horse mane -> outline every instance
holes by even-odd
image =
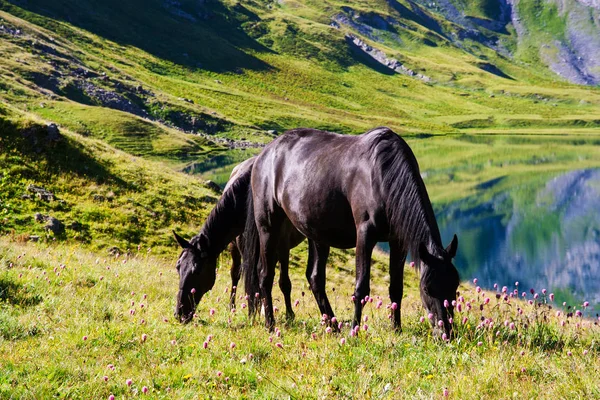
[[[392,235],[398,239],[404,250],[409,252],[417,267],[420,265],[419,248],[420,243],[424,243],[436,256],[443,249],[439,230],[435,217],[419,168],[416,158],[407,143],[398,135],[388,128],[375,128],[364,135],[370,142],[371,153],[374,164],[378,166],[379,177],[382,187],[387,189],[382,192]]]
[[[236,175],[234,181],[229,183],[222,195],[215,206],[211,211],[199,233],[190,240],[190,244],[195,245],[199,242],[200,236],[203,233],[208,239],[211,251],[221,253],[230,242],[237,236],[242,233],[245,225],[246,215],[246,203],[251,174],[251,168],[248,169]]]

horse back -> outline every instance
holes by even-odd
[[[263,212],[265,224],[270,220],[270,214],[281,208],[297,229],[309,238],[319,241],[329,243],[335,247],[354,247],[356,239],[356,226],[365,221],[372,223],[377,229],[379,237],[383,240],[389,232],[382,193],[380,167],[373,152],[381,141],[394,141],[400,138],[387,128],[378,128],[358,136],[343,135],[311,129],[295,129],[285,133],[266,147],[256,161],[252,174],[252,188],[260,203],[258,215]]]

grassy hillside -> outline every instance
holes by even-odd
[[[424,9],[417,14],[401,2],[359,1],[339,3],[335,2],[176,2],[155,1],[104,2],[99,6],[90,2],[10,2],[3,0],[1,7],[5,24],[22,30],[19,36],[6,35],[3,65],[10,65],[15,85],[40,86],[52,92],[62,104],[51,103],[43,115],[56,119],[74,106],[73,118],[93,127],[98,121],[88,121],[73,103],[94,103],[85,87],[89,83],[112,90],[122,85],[122,96],[133,102],[130,113],[176,123],[165,115],[172,111],[195,113],[205,126],[198,124],[190,130],[254,140],[268,129],[282,130],[298,126],[307,126],[357,133],[377,125],[389,125],[402,132],[436,133],[461,131],[448,118],[491,118],[492,127],[516,115],[536,126],[539,119],[549,119],[559,124],[565,116],[597,121],[600,98],[597,90],[562,83],[542,65],[518,63],[472,39],[454,40],[461,31],[459,27]],[[346,34],[357,35],[390,58],[397,59],[413,71],[430,77],[430,82],[392,72],[355,48],[345,38]],[[72,76],[76,67],[107,75],[109,80]],[[29,103],[35,113],[42,113],[37,98]],[[335,17],[341,21],[351,21],[336,28],[330,25]],[[142,91],[127,91],[142,85]],[[516,40],[508,32],[505,40]],[[23,99],[6,98],[21,103]]]
[[[507,173],[494,168],[494,160],[504,166],[550,164],[566,169],[595,164],[595,142],[600,130],[600,90],[562,82],[541,63],[511,58],[485,38],[466,35],[464,28],[422,5],[401,1],[306,2],[164,1],[95,2],[62,0],[58,2],[0,1],[2,24],[0,48],[0,70],[3,77],[0,99],[7,107],[31,114],[85,136],[97,138],[132,155],[166,162],[171,166],[193,170],[215,156],[226,157],[224,150],[242,140],[263,143],[273,139],[266,131],[306,126],[357,134],[378,125],[388,125],[409,139],[424,170],[452,181],[459,164],[469,163],[473,152],[486,154],[487,160],[468,166],[478,174],[466,186]],[[352,44],[348,35],[362,39],[365,44],[402,63],[413,75],[395,73]],[[458,8],[475,16],[493,18],[493,2],[454,3]],[[513,30],[493,33],[502,46],[516,51],[517,36]],[[515,146],[508,151],[505,143],[516,141],[507,135],[527,134],[529,146]],[[422,148],[448,155],[444,160],[428,159]],[[574,154],[582,152],[582,159],[576,160]],[[439,168],[440,161],[452,168]],[[217,176],[222,183],[226,172]],[[438,140],[431,135],[451,138]]]
[[[456,339],[448,343],[433,338],[422,314],[415,271],[407,267],[401,336],[391,332],[388,316],[386,259],[376,254],[372,285],[375,302],[368,304],[363,329],[356,339],[344,325],[340,334],[329,334],[322,325],[302,271],[307,258],[305,244],[293,252],[291,263],[297,321],[286,323],[278,313],[279,335],[266,333],[260,321],[248,321],[239,298],[236,313],[227,309],[228,255],[221,258],[217,286],[201,303],[195,325],[180,326],[172,318],[177,282],[172,228],[187,236],[196,233],[218,196],[199,178],[181,173],[208,171],[222,183],[229,173],[224,165],[242,161],[284,129],[306,126],[353,134],[386,124],[406,138],[417,156],[434,207],[470,195],[484,200],[516,183],[561,171],[600,166],[600,89],[570,84],[550,71],[532,48],[546,39],[544,23],[555,28],[548,37],[562,32],[562,13],[549,6],[542,19],[530,26],[531,41],[521,41],[514,27],[472,32],[440,11],[435,2],[399,0],[307,1],[77,0],[0,0],[0,398],[131,398],[146,395],[155,398],[229,397],[266,398],[417,398],[600,397],[599,324],[580,304],[570,304],[586,318],[559,313],[549,296],[506,301],[462,284],[465,311],[455,317]],[[328,290],[341,322],[350,320],[354,253],[331,251]],[[489,20],[500,17],[496,1],[450,1],[468,17]],[[519,11],[528,18],[537,16],[539,2],[520,2]],[[376,61],[368,52],[399,66],[399,73]],[[276,305],[282,309],[281,296],[275,288]]]
[[[122,253],[142,246],[161,252],[173,245],[171,229],[177,228],[190,234],[196,231],[216,201],[217,194],[205,188],[203,181],[164,168],[163,163],[151,161],[122,152],[101,141],[62,129],[58,134],[53,136],[51,128],[37,121],[9,114],[0,116],[0,205],[2,221],[0,234],[9,234],[17,241],[37,240],[44,241],[66,240],[74,244],[78,243],[90,245],[94,248],[117,248]],[[57,219],[62,227],[50,229],[50,217]],[[7,111],[0,108],[0,114]]]

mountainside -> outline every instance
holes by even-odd
[[[435,200],[447,200],[478,191],[480,183],[506,175],[600,166],[600,89],[568,82],[595,83],[597,78],[598,4],[593,1],[558,1],[448,0],[435,2],[403,0],[305,1],[159,0],[98,1],[84,0],[0,0],[0,95],[2,135],[10,140],[28,134],[27,126],[54,124],[76,146],[93,149],[96,142],[103,152],[87,151],[92,160],[103,166],[108,152],[145,161],[148,174],[161,169],[175,181],[203,184],[176,171],[196,172],[240,161],[286,129],[303,126],[356,134],[384,124],[406,137],[417,156],[429,191]],[[42,232],[42,226],[32,219],[36,209],[24,197],[28,185],[51,185],[58,178],[66,191],[71,177],[61,169],[34,179],[20,168],[21,158],[30,160],[32,169],[46,168],[47,161],[30,152],[51,150],[19,147],[19,156],[3,158],[4,167],[13,172],[3,180],[12,189],[0,195],[9,216],[0,229],[25,234]],[[167,243],[169,229],[187,224],[191,209],[173,218],[165,215],[162,228],[149,221],[142,223],[146,235],[160,232],[160,243]],[[92,236],[102,241],[111,236],[98,226],[124,220],[107,212],[89,225]],[[146,239],[139,229],[118,239],[119,246],[133,246]],[[64,211],[63,219],[92,221],[75,211]],[[227,169],[219,172],[219,182],[226,180]],[[184,201],[176,189],[172,201]],[[123,193],[122,206],[131,197]]]
[[[600,85],[600,3],[596,0],[535,0],[531,1],[511,0],[444,0],[436,2],[420,2],[421,4],[439,12],[450,20],[466,28],[471,29],[485,36],[497,34],[509,34],[516,42],[516,48],[498,48],[514,59],[545,65],[558,75],[573,83],[592,85]]]
[[[376,125],[386,124],[405,132],[453,132],[457,116],[487,115],[495,118],[491,125],[501,125],[513,114],[542,116],[553,118],[598,112],[598,92],[566,84],[567,79],[583,84],[597,82],[598,10],[592,5],[565,0],[559,5],[539,1],[507,3],[503,0],[421,2],[388,0],[340,2],[283,1],[273,2],[138,0],[123,2],[2,0],[2,74],[8,81],[1,97],[10,104],[28,103],[28,110],[74,128],[88,117],[88,107],[102,106],[121,113],[102,111],[152,137],[140,120],[152,121],[159,135],[168,131],[170,137],[179,136],[170,129],[201,134],[183,136],[168,149],[172,158],[203,155],[199,139],[208,137],[221,144],[234,145],[221,138],[259,140],[269,130],[281,130],[297,126],[312,126],[356,133]],[[96,121],[88,121],[83,129],[93,132]],[[27,96],[9,96],[12,89],[25,92]],[[126,147],[121,137],[110,137],[119,146]],[[544,64],[563,75],[555,75]]]

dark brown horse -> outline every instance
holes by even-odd
[[[421,269],[420,291],[423,305],[434,317],[434,329],[439,321],[447,335],[451,330],[449,319],[454,314],[451,302],[455,299],[460,276],[451,261],[458,249],[456,235],[448,248],[443,249],[437,223],[414,155],[405,141],[388,128],[377,128],[359,136],[350,136],[309,129],[296,129],[287,132],[268,145],[256,159],[251,176],[252,195],[248,196],[249,206],[254,215],[248,215],[246,230],[245,265],[256,270],[246,272],[247,292],[260,291],[264,303],[267,327],[272,329],[274,322],[271,293],[278,245],[283,224],[289,221],[309,239],[309,261],[306,275],[321,312],[331,318],[334,314],[325,292],[325,268],[330,246],[341,248],[356,248],[356,273],[354,326],[360,322],[362,307],[361,302],[370,292],[370,271],[372,251],[377,242],[390,242],[390,300],[398,305],[393,312],[393,324],[399,330],[401,326],[400,308],[403,292],[403,270],[408,251]]]
[[[205,293],[213,288],[216,278],[216,267],[218,257],[230,242],[233,262],[231,269],[232,286],[230,302],[232,308],[235,304],[236,289],[240,276],[240,264],[241,260],[239,249],[244,241],[242,235],[246,222],[246,204],[249,191],[251,169],[254,162],[253,158],[246,161],[235,168],[225,189],[220,199],[209,215],[199,234],[192,238],[189,242],[174,232],[175,238],[183,249],[177,262],[177,269],[180,278],[175,315],[181,322],[186,323],[191,321],[196,307]],[[293,320],[294,316],[291,303],[291,284],[288,271],[290,249],[295,247],[305,238],[289,223],[281,227],[281,236],[277,250],[278,258],[280,262],[280,278],[279,283],[285,299],[287,317]],[[254,305],[252,300],[249,305]]]

